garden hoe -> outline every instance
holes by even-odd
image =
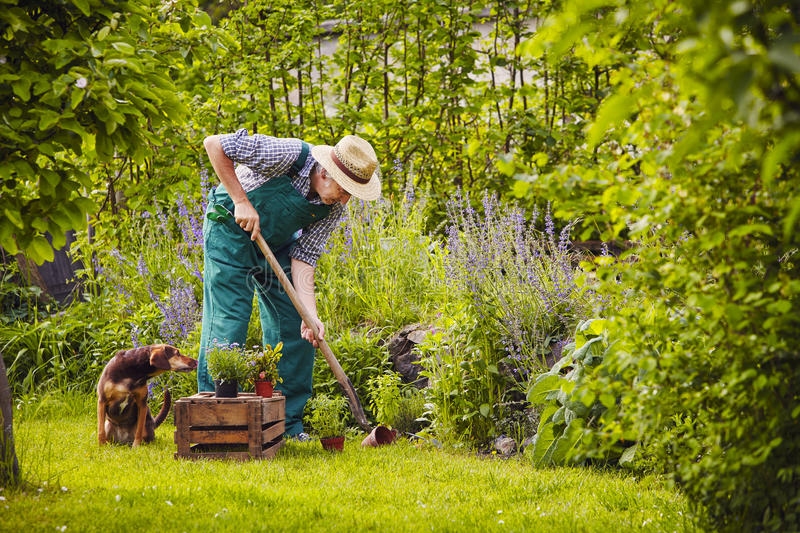
[[[345,374],[341,366],[326,342],[318,337],[318,330],[309,312],[300,300],[296,291],[263,237],[259,234],[256,240],[257,244],[303,320],[311,329],[318,341],[319,348],[348,399],[351,411],[360,427],[369,434],[372,430],[369,424],[357,394],[350,380]]]

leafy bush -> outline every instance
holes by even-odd
[[[617,402],[617,397],[607,392],[598,395],[590,388],[586,388],[586,382],[594,380],[593,372],[601,366],[609,349],[605,319],[593,319],[578,324],[573,341],[563,347],[563,356],[549,371],[538,376],[532,383],[528,392],[528,400],[535,405],[543,405],[538,430],[530,447],[526,448],[526,452],[536,464],[573,464],[586,458],[580,454],[580,449],[595,449],[591,440],[595,435],[590,429],[602,424],[602,415],[609,409],[613,409]],[[596,454],[591,458],[612,461],[628,462],[636,449],[636,442],[623,440],[607,449],[602,457]]]
[[[425,417],[431,428],[442,441],[459,445],[486,444],[495,433],[492,418],[502,415],[497,410],[502,409],[501,400],[507,389],[508,381],[500,372],[496,362],[496,348],[485,344],[486,336],[479,331],[479,325],[475,317],[464,311],[456,313],[450,308],[447,315],[443,315],[422,343],[416,346],[420,353],[420,376],[428,378],[428,385],[424,390],[426,405]]]
[[[611,91],[587,126],[587,146],[594,157],[589,168],[614,166],[615,174],[601,205],[610,215],[607,238],[635,238],[638,247],[609,275],[598,269],[606,291],[633,290],[642,297],[643,307],[618,307],[609,319],[615,341],[594,381],[583,383],[588,392],[618,396],[619,402],[605,413],[585,454],[603,454],[632,432],[640,442],[638,462],[671,475],[702,514],[709,531],[783,531],[800,529],[799,441],[798,436],[800,369],[796,363],[800,286],[796,258],[799,248],[798,168],[800,129],[797,49],[800,21],[795,3],[780,1],[731,5],[689,1],[656,1],[598,6],[579,2],[564,3],[562,13],[545,23],[529,49],[560,60],[567,50],[602,69],[613,69]],[[582,168],[571,168],[571,174],[582,175]],[[622,60],[630,67],[616,70]],[[564,178],[555,172],[549,180]]]
[[[306,416],[305,420],[320,438],[324,438],[344,436],[346,428],[346,417],[347,401],[345,397],[341,395],[316,394],[308,402],[307,407],[311,414]]]
[[[440,318],[435,322],[436,329],[420,347],[422,374],[430,379],[427,396],[432,427],[445,440],[485,443],[498,434],[496,424],[510,414],[512,401],[521,400],[528,380],[545,369],[555,358],[554,349],[566,341],[578,321],[589,316],[598,304],[593,291],[589,290],[578,266],[578,258],[569,248],[569,225],[556,237],[554,223],[547,212],[544,217],[545,231],[536,230],[537,213],[528,223],[522,210],[512,205],[501,205],[495,196],[486,194],[479,214],[471,205],[468,198],[456,197],[448,205],[449,222],[445,258],[445,276],[441,281],[448,290],[448,305],[442,306]]]
[[[444,298],[437,276],[441,271],[441,260],[435,241],[425,233],[425,198],[409,197],[398,204],[385,199],[370,203],[351,201],[348,205],[348,218],[329,240],[327,253],[320,258],[319,267],[318,299],[321,316],[330,317],[332,331],[340,331],[357,326],[366,329],[390,328],[396,330],[408,324],[420,321],[434,313],[438,297]]]
[[[392,371],[387,371],[373,377],[368,382],[370,397],[370,405],[374,412],[377,423],[396,429],[402,434],[406,433],[411,434],[418,432],[422,426],[420,419],[424,412],[424,393],[413,385],[403,385],[401,376],[397,373]]]

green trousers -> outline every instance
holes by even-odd
[[[204,223],[204,287],[202,328],[197,375],[199,392],[214,390],[213,382],[208,373],[206,350],[215,343],[245,345],[252,310],[253,296],[257,295],[264,344],[276,345],[280,341],[284,342],[283,354],[278,369],[282,382],[275,386],[286,397],[286,435],[293,436],[303,431],[303,410],[313,391],[312,379],[315,348],[300,336],[301,318],[266,260],[248,234],[235,223],[232,216],[224,220],[213,220],[207,216]],[[293,188],[287,176],[272,179],[247,195],[259,213],[262,234],[291,281],[290,255],[298,230],[329,214],[330,207],[311,204]],[[222,186],[210,191],[207,213],[220,213],[218,205],[233,213],[233,203]]]

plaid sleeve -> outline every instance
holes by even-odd
[[[247,129],[241,129],[234,133],[222,135],[220,140],[223,151],[230,159],[239,164],[245,165],[255,173],[265,178],[286,174],[299,155],[302,147],[302,140],[293,138],[278,138],[260,134],[249,135]]]
[[[330,214],[323,219],[318,221],[303,229],[302,233],[297,241],[295,246],[290,253],[290,257],[304,262],[312,266],[316,266],[317,261],[323,252],[325,245],[331,234],[340,224],[345,207],[344,205],[338,203],[333,205]]]

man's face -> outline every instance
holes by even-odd
[[[323,203],[327,205],[338,203],[345,205],[351,197],[350,193],[344,190],[327,172],[324,168],[320,167],[319,176],[317,182],[315,191],[319,196]]]

